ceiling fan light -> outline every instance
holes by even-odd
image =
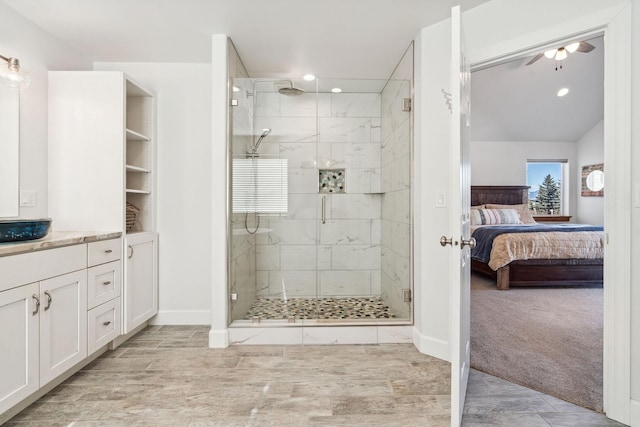
[[[544,52],[545,57],[549,59],[553,59],[557,52],[556,48],[551,50],[548,50]]]
[[[570,53],[574,53],[578,48],[580,46],[580,42],[576,42],[566,46],[565,49]]]
[[[566,50],[563,49],[563,48],[559,48],[555,56],[555,59],[558,61],[566,59],[568,55],[567,54]]]

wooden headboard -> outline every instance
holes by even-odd
[[[528,198],[529,186],[471,186],[471,206],[474,206],[486,204],[503,204],[507,205],[528,204]]]

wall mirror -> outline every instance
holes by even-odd
[[[604,164],[596,164],[594,165],[583,166],[582,171],[582,188],[581,195],[585,197],[594,196],[604,196]]]
[[[17,217],[19,214],[19,89],[2,86],[0,86],[0,218],[5,217]]]

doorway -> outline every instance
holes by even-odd
[[[604,199],[582,200],[580,174],[583,166],[604,163],[604,39],[601,33],[538,48],[539,52],[528,52],[472,71],[473,119],[471,129],[471,153],[472,185],[533,185],[527,181],[527,163],[547,161],[566,163],[566,171],[557,178],[557,184],[564,190],[561,196],[563,221],[604,224]],[[477,276],[472,281],[472,367],[511,381],[600,412],[603,408],[601,375],[591,376],[591,372],[603,373],[603,289],[584,288],[576,289],[561,288],[494,291],[491,282]],[[585,42],[589,49],[583,48],[559,59],[545,53],[573,43]],[[492,310],[508,326],[519,323],[524,330],[502,328],[487,312]],[[560,294],[581,306],[560,304],[553,309],[547,309],[563,299],[548,294]],[[521,343],[535,343],[537,335],[541,340],[524,349],[514,343],[527,336]],[[582,319],[582,323],[562,322],[566,316]],[[568,345],[566,339],[561,338],[553,345],[556,333],[575,341]],[[567,307],[576,308],[585,317],[571,315]],[[530,200],[536,200],[537,187],[529,191]],[[531,298],[518,301],[526,292]],[[569,88],[569,94],[559,92],[564,88]],[[527,319],[531,310],[539,311]],[[539,216],[538,221],[550,220]],[[584,306],[594,307],[585,312]],[[589,381],[570,381],[577,378]],[[590,355],[580,361],[585,353]]]

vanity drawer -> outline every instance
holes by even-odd
[[[120,260],[88,268],[88,306],[90,309],[113,299],[121,295],[122,269]]]
[[[88,354],[90,355],[102,347],[110,342],[119,335],[121,326],[120,321],[120,297],[110,301],[88,311]]]
[[[90,267],[121,259],[122,242],[121,239],[112,239],[109,240],[94,242],[88,244],[88,266]]]
[[[0,291],[39,281],[86,268],[87,252],[87,245],[81,244],[14,255],[0,257]]]

